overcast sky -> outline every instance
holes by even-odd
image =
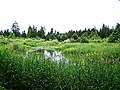
[[[11,29],[12,23],[15,21],[17,21],[21,31],[26,30],[27,30],[28,26],[33,24],[37,27],[40,28],[41,26],[45,26],[48,32],[49,30],[50,32],[50,28],[55,28],[53,29],[61,32],[65,32],[72,29],[73,30],[77,30],[87,28],[91,28],[95,26],[97,27],[95,28],[99,28],[101,27],[103,23],[110,26],[111,27],[116,25],[116,23],[120,23],[120,1],[118,0],[0,0],[0,29],[4,30],[5,29]]]

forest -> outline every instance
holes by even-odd
[[[12,26],[10,31],[9,29],[6,30],[2,30],[0,31],[0,35],[5,36],[3,37],[13,38],[17,37],[24,38],[39,38],[47,40],[45,41],[53,40],[57,40],[61,42],[66,40],[69,39],[69,41],[74,42],[86,43],[93,42],[101,42],[105,40],[108,40],[106,41],[111,43],[118,42],[119,42],[120,36],[120,25],[118,22],[116,26],[112,28],[112,29],[108,26],[104,24],[103,24],[99,30],[95,27],[91,29],[90,28],[88,29],[85,28],[84,30],[70,30],[67,32],[63,33],[59,33],[59,31],[57,31],[52,28],[51,29],[46,35],[45,29],[46,31],[46,28],[41,26],[41,28],[39,29],[33,25],[34,26],[30,26],[29,25],[28,30],[21,31],[23,32],[21,33],[20,34],[20,29],[18,23],[15,21]]]

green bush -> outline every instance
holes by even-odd
[[[88,41],[87,37],[79,37],[78,40],[80,43],[89,43],[89,39]]]
[[[72,38],[70,40],[71,43],[75,43],[78,42],[78,41]]]
[[[94,43],[101,43],[103,41],[100,39],[90,39],[89,42]]]
[[[78,38],[78,36],[75,32],[72,36],[73,39],[77,40]]]

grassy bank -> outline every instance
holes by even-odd
[[[4,87],[8,90],[12,89],[13,90],[119,90],[120,88],[120,48],[119,43],[107,44],[109,43],[91,43],[87,44],[73,43],[62,43],[55,41],[46,41],[48,42],[42,41],[29,39],[23,40],[18,39],[14,39],[6,45],[1,46],[0,49],[0,87]],[[60,50],[68,59],[68,62],[60,61],[59,63],[45,58],[41,53],[38,54],[34,53],[30,55],[26,58],[22,55],[20,55],[20,52],[22,53],[23,52],[30,49],[38,46],[41,47],[47,48],[51,47],[54,49]],[[18,46],[14,47],[14,44],[18,44]],[[19,53],[16,54],[16,52],[19,52]]]

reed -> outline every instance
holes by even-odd
[[[72,43],[67,44],[61,44],[63,45],[59,47],[56,49],[63,51],[63,54],[68,58],[68,62],[62,61],[58,62],[47,59],[40,53],[33,53],[31,54],[26,58],[13,52],[12,48],[8,46],[1,46],[0,49],[0,88],[3,87],[7,89],[8,90],[119,90],[120,88],[120,49],[119,44],[112,44],[104,43],[106,44],[100,43],[92,43],[86,44],[74,43]]]

